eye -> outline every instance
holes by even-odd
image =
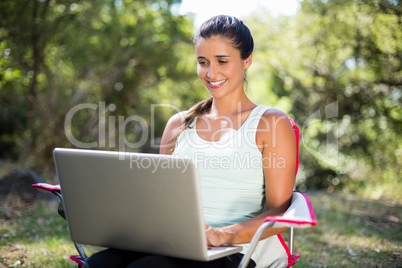
[[[226,64],[227,62],[228,61],[220,60],[219,63],[222,64]]]
[[[207,64],[207,62],[205,61],[198,61],[198,65],[201,65],[202,66]]]

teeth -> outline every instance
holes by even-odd
[[[216,86],[221,84],[225,82],[226,80],[227,79],[215,82],[209,82],[211,85]]]

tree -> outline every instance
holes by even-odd
[[[138,122],[126,122],[125,128],[119,128],[119,118],[134,115],[143,116],[149,113],[149,108],[153,100],[158,100],[159,92],[174,80],[178,97],[185,94],[183,88],[189,86],[188,80],[194,78],[195,73],[182,66],[187,66],[188,57],[181,52],[191,47],[192,22],[187,18],[171,13],[171,6],[180,2],[175,0],[165,1],[99,1],[89,0],[77,2],[69,0],[59,1],[43,0],[27,1],[1,1],[0,6],[0,90],[0,139],[1,157],[9,157],[23,161],[29,166],[41,167],[52,162],[52,151],[54,147],[69,147],[74,146],[68,138],[73,137],[83,143],[96,143],[96,148],[118,149],[118,141],[122,139],[135,143],[145,130],[138,127]],[[160,135],[160,125],[165,123],[167,115],[158,113],[156,119],[157,131],[156,135]],[[67,131],[65,126],[68,114],[74,115]],[[192,101],[198,98],[194,93],[188,100]],[[80,106],[88,108],[78,110]],[[70,112],[76,108],[75,114]]]
[[[306,0],[301,3],[301,9],[295,17],[284,17],[274,20],[261,14],[253,18],[261,24],[258,29],[265,30],[265,36],[271,37],[259,51],[267,55],[265,73],[270,75],[265,87],[274,94],[277,102],[285,100],[285,106],[302,129],[301,154],[301,176],[303,187],[312,188],[342,189],[346,191],[358,191],[364,187],[376,197],[392,193],[400,195],[401,173],[399,167],[402,163],[402,143],[398,136],[402,126],[402,113],[401,108],[402,86],[401,64],[402,54],[401,5],[399,1],[327,0]]]

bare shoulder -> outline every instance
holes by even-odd
[[[184,122],[185,117],[187,113],[187,111],[183,111],[178,113],[177,113],[172,116],[168,121],[166,127],[166,128],[169,127],[177,128],[178,127]]]
[[[285,113],[278,109],[274,108],[268,108],[263,114],[260,121],[259,128],[259,129],[270,128],[281,125],[282,126],[286,128],[286,126],[292,127],[290,121],[288,117]]]
[[[183,111],[175,114],[169,119],[165,127],[161,140],[160,153],[163,154],[168,154],[170,150],[171,147],[175,145],[171,142],[176,133],[177,129],[179,128],[184,121],[187,111]]]
[[[288,117],[285,113],[278,109],[272,108],[268,108],[263,114],[260,121],[258,126],[257,141],[260,144],[264,144],[271,143],[273,139],[276,140],[280,137],[280,140],[287,140],[291,139],[294,140],[294,131],[290,121]]]

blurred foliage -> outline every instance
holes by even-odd
[[[74,145],[68,137],[94,148],[119,149],[120,142],[132,147],[147,139],[143,138],[149,131],[143,131],[140,126],[150,121],[151,104],[169,103],[180,109],[202,98],[201,93],[188,94],[188,89],[193,89],[196,76],[194,69],[189,67],[189,55],[182,52],[192,49],[192,19],[173,14],[170,7],[180,1],[158,1],[106,1],[38,0],[32,1],[10,0],[0,2],[0,110],[0,157],[28,161],[27,165],[39,169],[51,162],[53,147],[70,147]],[[156,129],[152,131],[156,137],[160,136],[166,121],[176,110],[156,107],[155,112]],[[172,91],[176,97],[172,102]],[[131,114],[139,116],[130,118]]]
[[[267,105],[280,106],[294,118],[301,130],[301,171],[298,177],[299,190],[307,189],[325,188],[330,192],[338,189],[355,192],[369,191],[369,195],[377,198],[386,195],[402,199],[401,192],[402,141],[399,133],[402,129],[402,73],[401,64],[402,56],[401,5],[400,1],[380,0],[376,1],[350,0],[306,0],[301,3],[301,8],[296,16],[275,19],[262,12],[249,19],[249,24],[257,33],[257,45],[254,60],[262,62],[254,72],[257,78],[260,93],[270,97],[267,101]]]
[[[0,158],[18,161],[27,167],[40,171],[52,165],[52,151],[54,147],[89,147],[112,150],[130,150],[153,151],[168,118],[174,113],[188,108],[208,94],[196,77],[196,67],[191,40],[194,30],[191,16],[181,16],[174,12],[180,0],[136,1],[124,0],[84,1],[62,0],[6,0],[0,2]],[[402,113],[401,109],[402,85],[401,60],[402,56],[401,1],[386,0],[304,0],[298,13],[291,17],[273,17],[262,9],[245,20],[255,39],[254,63],[248,74],[247,93],[251,99],[265,105],[279,108],[295,119],[301,130],[301,165],[298,177],[298,189],[326,189],[330,192],[339,190],[363,193],[367,191],[372,197],[391,196],[401,199],[402,142],[398,134],[402,129]]]

